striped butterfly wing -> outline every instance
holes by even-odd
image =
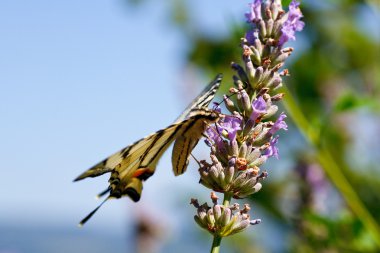
[[[197,144],[203,133],[207,124],[203,124],[197,125],[189,125],[187,130],[185,130],[183,134],[177,137],[174,143],[172,154],[172,163],[173,171],[176,176],[183,174],[186,170],[188,165],[191,152]],[[198,113],[197,109],[202,108],[207,108],[210,103],[211,102],[220,86],[222,79],[222,74],[218,74],[213,81],[208,84],[204,89],[189,105],[184,111],[177,119],[176,122],[180,121],[184,119],[193,113]]]
[[[221,82],[221,75],[218,75],[206,88],[181,115],[183,120],[179,119],[173,124],[146,137],[119,151],[89,169],[77,177],[74,181],[78,181],[88,177],[96,177],[111,172],[108,189],[99,195],[99,197],[109,192],[109,195],[103,203],[81,221],[80,225],[83,225],[99,208],[104,202],[110,198],[119,198],[123,196],[128,196],[135,202],[140,199],[142,190],[142,182],[154,174],[158,162],[160,158],[173,141],[188,137],[185,141],[176,141],[175,146],[179,151],[183,148],[182,144],[187,145],[182,158],[181,152],[173,152],[175,157],[176,165],[172,164],[175,175],[181,174],[185,171],[190,153],[202,135],[207,125],[217,121],[220,114],[206,108],[214,96]],[[189,146],[187,140],[192,140]]]
[[[194,119],[187,124],[183,126],[183,133],[176,138],[174,144],[172,152],[172,163],[173,171],[176,176],[183,174],[186,170],[189,162],[190,155],[192,151],[197,144],[209,124],[216,122],[219,117],[219,114],[213,111],[203,108],[199,109],[193,109],[190,113],[189,119]],[[215,116],[211,119],[206,117],[209,114],[214,114]]]
[[[210,103],[214,97],[220,86],[222,79],[222,74],[218,74],[214,79],[214,80],[207,85],[204,89],[188,106],[176,120],[175,122],[179,122],[187,118],[190,114],[192,110],[199,108],[207,108]]]

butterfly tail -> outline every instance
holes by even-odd
[[[81,227],[95,214],[98,210],[110,197],[110,196],[108,197],[97,207],[84,218],[79,222],[78,226]]]

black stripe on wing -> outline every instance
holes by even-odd
[[[177,176],[184,173],[186,170],[189,162],[189,158],[192,151],[198,142],[206,128],[210,124],[216,122],[219,118],[219,113],[210,110],[206,108],[201,109],[195,109],[191,111],[189,119],[192,119],[188,125],[186,125],[181,135],[176,138],[173,149],[172,154],[172,165],[174,174]]]

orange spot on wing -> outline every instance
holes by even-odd
[[[152,173],[152,170],[148,168],[140,168],[138,169],[133,173],[132,177],[138,177],[147,172],[147,173],[151,174],[149,173]]]

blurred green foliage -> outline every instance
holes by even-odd
[[[295,53],[285,66],[290,72],[290,76],[284,80],[299,109],[308,123],[317,134],[316,140],[308,146],[300,145],[289,146],[286,154],[290,157],[281,157],[294,165],[282,179],[264,182],[264,188],[251,198],[254,206],[260,205],[276,225],[272,229],[281,228],[283,239],[287,248],[280,252],[380,252],[379,248],[363,220],[349,206],[345,200],[351,196],[344,192],[339,192],[339,180],[326,176],[319,163],[318,153],[321,148],[329,153],[363,204],[366,211],[370,213],[376,222],[380,223],[380,171],[378,165],[380,161],[380,71],[380,49],[379,10],[374,1],[328,1],[303,1],[301,6],[306,24],[305,30],[297,34],[299,43],[295,45]],[[224,83],[231,84],[232,71],[229,66],[231,61],[240,62],[241,50],[238,46],[239,40],[247,29],[247,25],[242,23],[231,26],[229,36],[218,38],[194,32],[193,23],[186,7],[187,1],[173,1],[171,20],[187,38],[192,46],[187,55],[190,67],[199,69],[211,76],[222,71],[225,75]],[[296,126],[291,125],[288,132],[282,136],[281,143],[301,142]],[[260,242],[246,239],[251,235],[245,233],[232,241],[241,240],[249,244],[244,248],[239,248],[239,252],[250,252],[248,248],[254,249]],[[318,183],[310,176],[314,174],[320,175]],[[282,168],[268,168],[270,172]],[[267,251],[261,247],[257,252]],[[332,168],[324,167],[325,172]],[[375,125],[368,127],[368,122]],[[365,143],[372,139],[372,144]],[[271,241],[270,232],[267,236]]]

